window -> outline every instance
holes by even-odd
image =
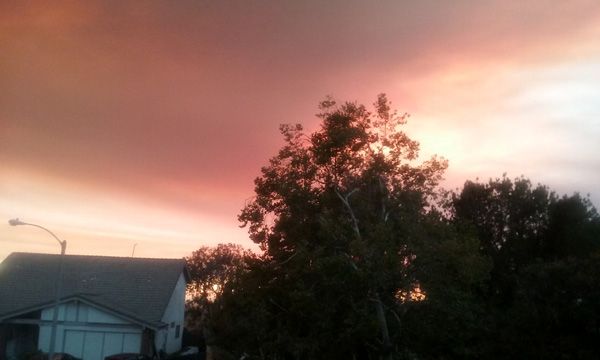
[[[180,336],[180,325],[177,325],[175,329],[175,338],[179,338]]]

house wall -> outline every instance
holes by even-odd
[[[57,325],[55,352],[66,352],[85,360],[103,360],[105,356],[125,352],[140,352],[142,339],[142,326],[132,324],[125,320],[78,301],[62,304],[59,308],[58,320],[70,322],[65,325]],[[43,351],[48,353],[50,345],[51,325],[40,325],[38,347]],[[51,321],[53,316],[53,307],[42,310],[41,319]]]
[[[184,321],[185,301],[186,281],[182,272],[177,282],[161,321],[169,325],[168,326],[157,331],[155,339],[155,344],[157,351],[161,350],[168,354],[181,350]]]

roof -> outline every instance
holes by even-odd
[[[161,326],[162,317],[181,274],[187,276],[184,259],[164,259],[71,255],[65,255],[61,296],[64,300],[77,298],[154,328]],[[55,297],[55,285],[59,270],[60,255],[29,253],[11,253],[0,265],[0,320],[52,305]]]

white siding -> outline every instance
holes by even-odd
[[[168,326],[156,332],[155,341],[156,350],[162,350],[169,354],[180,350],[182,342],[184,319],[186,283],[182,272],[174,289],[165,312],[161,321],[169,325]],[[177,329],[179,330],[177,334]]]
[[[130,323],[126,320],[78,301],[74,301],[60,305],[58,320],[70,322],[68,325],[57,325],[55,352],[67,352],[84,360],[101,360],[106,356],[117,353],[126,352],[141,352],[143,326]],[[184,274],[180,275],[161,321],[168,325],[156,332],[154,340],[157,352],[161,350],[169,354],[180,350],[183,336],[185,296],[186,284]],[[43,351],[49,351],[51,325],[40,325],[38,348]],[[42,310],[41,319],[51,321],[53,316],[53,307]]]
[[[105,356],[123,352],[140,352],[141,348],[142,330],[141,326],[129,323],[125,320],[78,301],[74,301],[60,306],[58,320],[63,321],[74,322],[67,325],[57,325],[55,352],[68,352],[69,353],[84,360],[102,360]],[[40,325],[38,348],[45,352],[49,351],[51,325]],[[53,308],[43,309],[41,316],[41,320],[52,320]]]

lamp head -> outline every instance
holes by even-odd
[[[11,219],[7,222],[12,226],[23,225],[25,225],[25,223],[21,221],[17,218],[13,219]]]

